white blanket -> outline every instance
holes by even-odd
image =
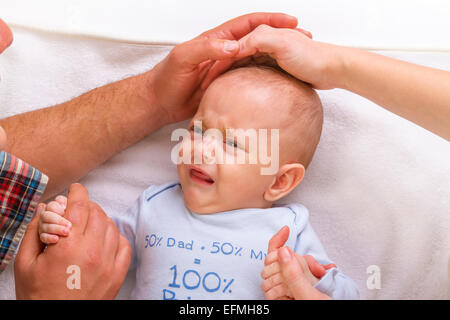
[[[304,182],[286,201],[298,201],[310,208],[312,222],[329,255],[344,272],[354,279],[359,286],[362,298],[373,299],[417,299],[421,298],[444,299],[448,297],[448,268],[450,248],[450,165],[450,143],[380,108],[363,98],[341,90],[319,91],[325,107],[325,121],[322,139]],[[15,42],[0,58],[0,118],[64,102],[90,89],[149,69],[167,54],[171,47],[153,46],[140,46],[80,37],[71,37],[14,27]],[[109,215],[120,215],[147,185],[177,178],[175,167],[170,160],[170,132],[186,123],[178,123],[160,130],[135,145],[115,156],[80,181],[87,186],[93,200],[99,202]],[[450,70],[450,52],[380,52],[389,56]],[[14,299],[13,269],[11,265],[0,277],[0,299]],[[381,289],[369,290],[366,284],[368,276],[366,269],[372,265],[379,266],[381,273]],[[119,296],[126,299],[134,282],[131,274]]]
[[[298,17],[300,26],[312,31],[316,40],[350,46],[377,49],[428,50],[450,50],[448,38],[450,7],[448,0],[337,0],[316,0],[312,1],[280,0],[255,0],[233,1],[192,0],[188,1],[174,0],[39,0],[0,1],[0,14],[5,21],[20,26],[34,27],[43,30],[103,37],[129,42],[170,44],[183,42],[225,21],[250,12],[284,12]]]

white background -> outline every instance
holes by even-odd
[[[175,0],[38,0],[0,0],[0,16],[8,22],[17,25],[37,27],[47,30],[56,30],[70,33],[85,34],[137,42],[170,44],[185,41],[210,28],[242,14],[258,11],[283,12],[299,17],[300,26],[312,31],[316,40],[358,47],[379,49],[440,50],[450,50],[450,2],[446,0],[363,0],[256,0],[228,1],[194,0],[185,1]]]

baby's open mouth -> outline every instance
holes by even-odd
[[[214,182],[207,173],[197,168],[195,168],[191,167],[189,171],[190,177],[195,181],[202,184],[209,185],[213,184]]]

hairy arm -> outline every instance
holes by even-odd
[[[146,73],[94,89],[66,103],[0,120],[0,126],[4,127],[8,137],[5,150],[21,158],[49,176],[50,180],[44,198],[50,197],[80,178],[118,152],[137,142],[152,132],[167,124],[187,119],[194,114],[203,93],[200,84],[214,61],[228,59],[237,54],[239,46],[236,40],[252,31],[259,25],[264,24],[279,28],[295,28],[298,22],[296,18],[280,13],[252,13],[235,18],[191,40],[176,46],[167,57]]]
[[[167,123],[165,112],[159,108],[152,100],[151,88],[153,79],[151,70],[149,72],[94,89],[68,102],[54,106],[14,116],[0,120],[0,124],[5,129],[8,138],[5,150],[24,160],[48,175],[50,179],[44,197],[48,198],[68,186],[71,182],[76,181],[116,153],[135,143],[153,131],[161,127]]]

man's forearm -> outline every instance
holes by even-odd
[[[450,141],[450,72],[426,67],[394,59],[362,50],[340,47],[336,47],[341,60],[343,60],[338,87],[354,92],[371,100],[390,111],[415,123],[441,136]]]
[[[94,89],[66,103],[18,115],[0,120],[0,124],[5,130],[7,134],[7,141],[6,150],[34,166],[49,176],[49,184],[45,194],[47,198],[62,190],[71,183],[77,180],[118,152],[137,142],[150,133],[166,124],[167,118],[164,112],[152,103],[151,87],[152,83],[152,70],[144,74],[129,78]]]

